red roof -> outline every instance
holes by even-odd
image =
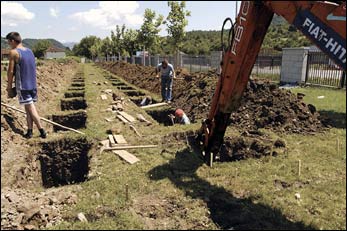
[[[45,51],[48,52],[65,52],[65,49],[63,49],[55,47],[50,47]]]
[[[1,54],[3,55],[10,54],[10,49],[1,49]]]

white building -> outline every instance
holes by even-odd
[[[47,59],[53,59],[64,58],[66,57],[65,50],[60,48],[55,47],[51,47],[49,48],[45,51],[44,58]]]

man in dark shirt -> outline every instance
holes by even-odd
[[[12,88],[13,77],[15,77],[15,83],[17,94],[19,99],[19,103],[25,107],[28,129],[27,133],[25,135],[26,138],[31,138],[33,134],[33,125],[34,121],[40,132],[40,137],[46,138],[46,132],[42,127],[40,121],[40,117],[37,112],[36,108],[34,104],[37,100],[36,72],[36,67],[35,58],[32,51],[30,49],[23,46],[21,37],[18,32],[10,32],[6,37],[11,48],[9,62],[9,67],[7,72],[8,82],[7,91],[10,93]],[[9,93],[8,96],[10,97]]]

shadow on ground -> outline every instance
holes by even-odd
[[[168,163],[154,168],[149,172],[150,179],[155,180],[159,180],[167,178],[178,188],[184,191],[186,195],[194,199],[204,200],[207,205],[211,215],[210,216],[214,223],[222,229],[243,229],[247,230],[260,229],[270,229],[274,230],[281,229],[297,230],[308,229],[314,229],[299,222],[291,222],[278,210],[262,204],[253,204],[251,198],[240,199],[233,196],[222,187],[216,186],[201,178],[196,173],[197,169],[204,163],[193,150],[187,148],[181,151],[175,153],[175,158]]]
[[[15,122],[16,121],[12,118],[14,117],[12,117],[7,114],[2,113],[1,115],[2,115],[12,130],[14,132],[23,136],[24,136],[24,131],[16,127]]]
[[[323,123],[323,124],[337,128],[347,129],[346,128],[346,113],[337,112],[329,110],[329,111],[324,110],[320,110],[319,113],[322,119]]]

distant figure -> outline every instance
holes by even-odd
[[[150,96],[146,96],[145,99],[144,97],[140,104],[140,106],[143,106],[152,104],[152,98]]]
[[[40,137],[46,138],[46,132],[42,127],[40,121],[40,117],[38,113],[34,104],[38,99],[37,94],[36,71],[36,67],[35,58],[33,53],[30,49],[23,46],[21,37],[18,32],[10,32],[6,37],[11,48],[9,60],[9,65],[7,73],[8,80],[7,87],[8,97],[14,97],[9,93],[13,91],[12,90],[13,77],[15,77],[15,82],[16,92],[19,99],[19,103],[25,107],[28,128],[27,132],[23,137],[30,139],[33,135],[33,123],[34,121],[40,132]]]
[[[161,72],[161,88],[162,102],[172,103],[171,102],[172,96],[172,92],[173,78],[176,78],[175,72],[172,64],[168,63],[167,59],[163,60],[161,64],[159,64],[156,68],[156,77],[159,78],[159,76],[158,72]]]
[[[175,115],[169,115],[169,116],[172,120],[173,124],[175,124],[176,123],[185,125],[190,124],[190,120],[189,119],[182,109],[178,109],[175,111]]]

